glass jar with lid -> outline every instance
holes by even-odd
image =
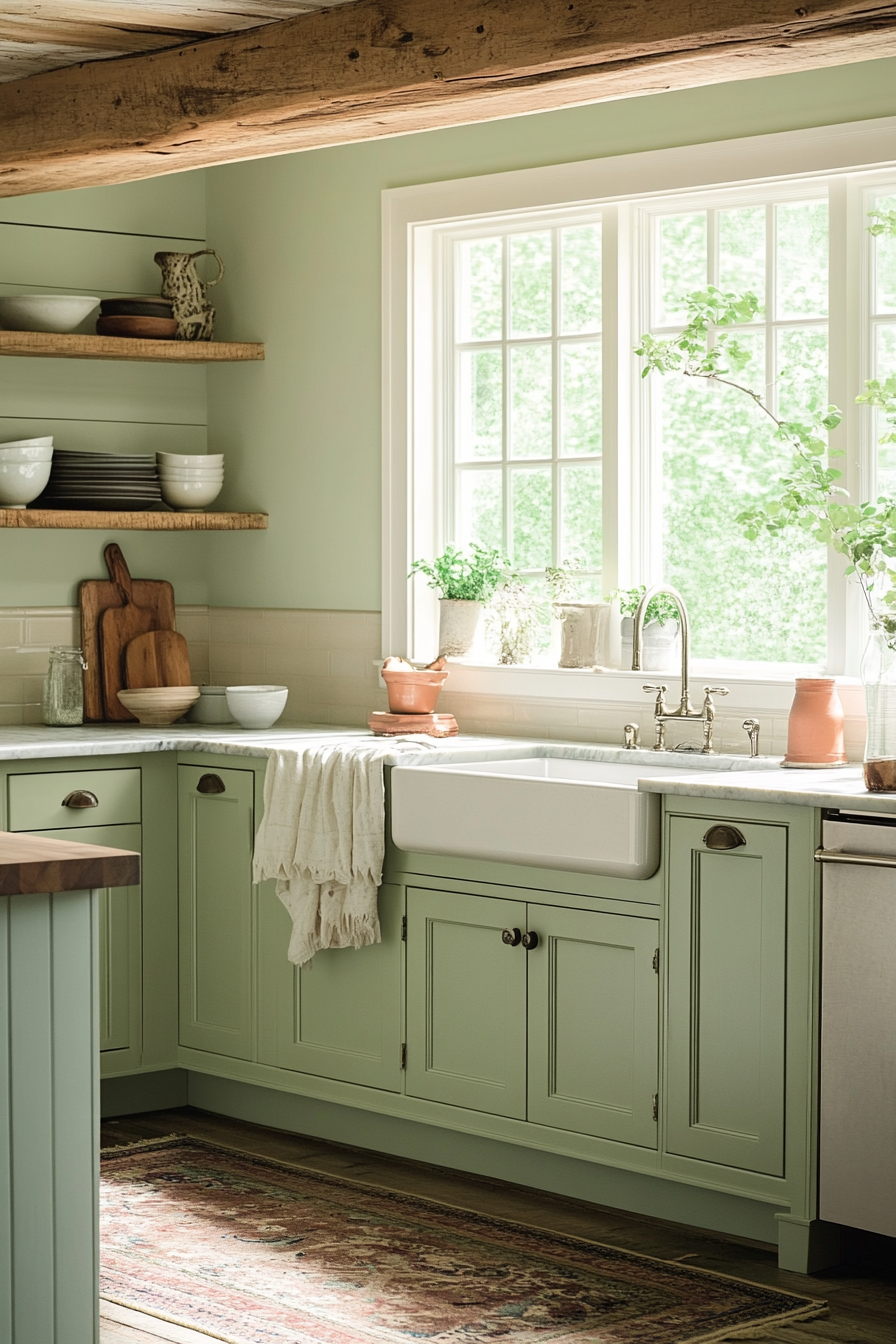
[[[73,726],[83,724],[84,697],[83,692],[83,672],[88,668],[80,648],[64,646],[57,646],[50,649],[48,673],[44,680],[42,698],[42,722],[50,726]]]

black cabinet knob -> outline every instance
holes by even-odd
[[[99,806],[99,801],[96,795],[90,791],[82,790],[76,790],[68,794],[62,801],[62,806],[67,808],[78,809],[94,808]]]
[[[528,951],[534,950],[539,944],[539,939],[538,934],[534,931],[529,931],[522,935],[522,946]]]
[[[517,928],[505,928],[502,932],[502,942],[507,945],[514,947],[520,944],[522,937],[520,930]]]
[[[203,794],[223,794],[225,791],[225,785],[223,780],[216,774],[209,773],[202,775],[197,785],[197,791]]]

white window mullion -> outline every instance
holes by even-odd
[[[851,348],[858,344],[851,333],[850,309],[857,295],[849,262],[850,242],[850,191],[847,178],[836,178],[829,183],[829,299],[828,352],[829,368],[828,401],[842,409],[843,417],[840,426],[829,434],[830,449],[845,455],[832,457],[831,464],[843,473],[843,483],[854,500],[863,492],[856,435],[856,371],[850,364],[857,362]],[[844,578],[845,561],[830,549],[828,555],[828,656],[827,671],[834,675],[858,675],[859,650],[864,641],[857,626],[861,619],[860,605],[856,608],[855,598],[862,599],[858,589],[853,593]]]
[[[631,583],[632,561],[630,546],[631,481],[630,462],[632,383],[633,357],[628,299],[629,292],[630,206],[606,207],[602,213],[602,322],[601,345],[602,373],[602,578],[604,594]]]

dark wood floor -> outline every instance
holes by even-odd
[[[566,1233],[669,1260],[686,1260],[689,1264],[828,1300],[831,1315],[809,1323],[771,1331],[753,1344],[810,1344],[896,1344],[896,1241],[856,1234],[849,1263],[811,1278],[778,1271],[773,1247],[700,1233],[684,1227],[629,1215],[503,1183],[226,1119],[188,1107],[105,1121],[101,1132],[104,1147],[172,1133],[186,1133],[221,1142],[250,1153],[272,1157],[312,1169],[378,1185],[562,1233]],[[207,1343],[208,1337],[120,1310],[102,1319],[101,1344],[157,1344],[161,1338],[178,1344]]]

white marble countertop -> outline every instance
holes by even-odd
[[[710,756],[669,753],[660,760],[654,752],[591,744],[462,734],[445,740],[416,735],[395,739],[384,763],[421,764],[510,759],[535,755],[617,762],[645,767],[645,777],[638,782],[641,790],[662,794],[862,810],[896,814],[896,795],[869,794],[864,787],[861,767],[850,766],[829,770],[781,769],[779,757]],[[206,752],[241,757],[263,757],[273,750],[303,747],[313,740],[347,740],[372,737],[369,730],[360,728],[280,724],[266,731],[246,731],[237,727],[182,724],[166,727],[145,727],[125,725],[87,725],[71,728],[36,726],[0,728],[0,761],[176,751]]]

